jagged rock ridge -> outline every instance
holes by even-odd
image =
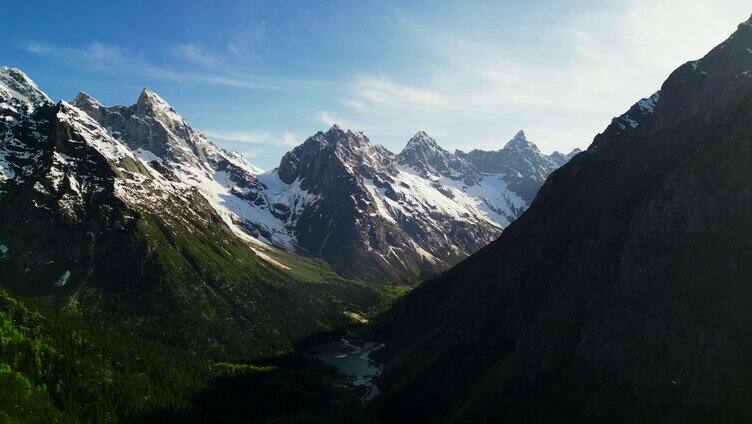
[[[277,169],[265,173],[236,154],[225,151],[191,128],[179,114],[154,92],[144,89],[134,106],[105,107],[85,93],[78,94],[72,103],[96,120],[135,154],[172,182],[192,186],[203,195],[231,227],[264,242],[289,251],[324,259],[343,273],[371,279],[412,280],[422,273],[442,270],[464,258],[492,240],[525,209],[549,172],[558,166],[552,158],[539,153],[535,146],[525,140],[526,149],[512,149],[514,141],[498,152],[474,152],[478,154],[501,155],[507,160],[532,164],[527,168],[483,169],[461,154],[448,152],[424,132],[417,133],[398,156],[371,142],[364,134],[346,131],[335,125],[326,132],[319,132],[285,155]]]
[[[509,175],[507,169],[484,172],[459,152],[454,154],[447,151],[423,131],[418,132],[398,155],[370,142],[366,135],[335,127],[326,132],[319,132],[284,156],[276,173],[284,183],[294,185],[314,196],[315,201],[304,207],[295,223],[294,231],[299,245],[311,254],[322,257],[344,269],[350,264],[358,269],[373,270],[390,278],[413,278],[423,272],[441,270],[467,256],[492,240],[527,207],[533,196],[527,192],[517,192],[508,185],[521,174]],[[556,167],[551,159],[541,153],[530,143],[536,155],[528,158],[536,172],[530,179],[536,191],[547,174]],[[506,157],[513,158],[517,155],[505,148]]]
[[[464,258],[492,240],[529,205],[546,176],[569,158],[559,154],[545,156],[520,133],[498,152],[448,152],[424,132],[418,132],[398,156],[371,142],[364,134],[345,131],[336,126],[326,132],[318,133],[284,156],[276,170],[264,172],[250,164],[239,155],[222,149],[191,127],[171,106],[150,89],[144,89],[134,105],[106,107],[86,93],[79,93],[71,103],[106,129],[107,133],[172,186],[194,190],[205,198],[227,225],[240,235],[247,235],[285,250],[324,259],[346,274],[373,279],[411,280],[426,272],[440,271]]]

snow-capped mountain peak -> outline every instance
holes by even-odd
[[[72,101],[71,104],[80,109],[84,111],[90,116],[97,121],[101,121],[103,105],[97,100],[88,94],[82,91],[77,94]]]
[[[437,178],[440,176],[447,177],[455,180],[466,179],[469,185],[479,177],[473,170],[468,162],[464,159],[442,148],[436,141],[423,131],[420,131],[410,139],[405,147],[397,157],[399,164],[412,168],[426,178]]]
[[[474,150],[467,153],[457,151],[457,155],[465,160],[481,173],[502,175],[510,190],[516,193],[528,203],[532,201],[540,187],[550,173],[568,160],[567,156],[559,154],[548,156],[541,153],[536,145],[526,137],[524,131],[519,131],[500,151],[490,151]]]
[[[140,117],[151,117],[158,121],[168,129],[174,132],[179,136],[184,137],[188,136],[189,126],[182,116],[177,113],[174,108],[155,92],[145,87],[141,93],[135,105],[135,114]]]
[[[403,151],[410,149],[426,148],[426,147],[434,149],[443,150],[437,143],[434,139],[430,137],[427,133],[421,130],[416,133],[408,142]]]
[[[364,133],[360,131],[353,131],[350,129],[345,129],[336,124],[334,124],[331,128],[324,133],[324,137],[319,140],[334,146],[336,145],[351,146],[349,145],[361,146],[366,144],[370,144],[370,141]]]
[[[172,107],[161,97],[155,92],[147,87],[143,87],[136,104],[138,108],[139,107],[147,108],[168,109],[172,109]]]
[[[88,94],[88,93],[81,91],[74,98],[72,104],[79,106],[77,105],[90,105],[90,107],[94,107],[98,108],[103,106],[99,101]]]
[[[5,106],[14,106],[10,104],[14,102],[16,107],[21,106],[30,110],[34,109],[38,105],[45,102],[51,102],[50,98],[38,88],[36,84],[23,72],[16,68],[2,66],[0,69],[0,102],[5,103]]]
[[[444,158],[453,154],[445,150],[432,138],[425,131],[420,131],[410,139],[399,155],[404,158],[417,155],[418,156],[425,161],[430,162],[435,160],[439,157]]]
[[[535,144],[528,140],[523,130],[519,130],[516,134],[504,147],[504,149],[529,150],[533,150],[538,153],[538,149]]]

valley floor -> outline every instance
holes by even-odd
[[[375,422],[368,412],[368,401],[379,392],[373,381],[381,367],[367,357],[382,345],[361,342],[351,333],[342,332],[317,336],[300,346],[320,346],[315,349],[301,347],[300,352],[253,360],[247,363],[230,363],[213,360],[185,349],[88,323],[60,312],[22,300],[0,288],[0,422],[22,423],[135,422],[205,422],[226,423],[251,422]]]

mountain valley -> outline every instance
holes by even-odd
[[[289,79],[278,65],[272,79],[230,70],[229,57],[240,57],[240,44],[254,48],[243,60],[253,72],[287,58],[287,43],[265,44],[263,38],[284,29],[286,43],[310,36],[284,25],[244,32],[211,52],[199,43],[173,45],[163,61],[185,60],[177,72],[149,63],[148,55],[95,43],[82,49],[27,42],[20,47],[35,58],[65,56],[82,82],[117,65],[131,80],[96,84],[105,100],[138,78],[199,93],[204,85],[223,102],[192,106],[177,95],[175,100],[195,124],[231,111],[233,123],[249,118],[230,100],[253,92],[270,111],[252,119],[270,119],[292,91],[328,126],[293,146],[284,132],[286,150],[271,169],[261,169],[219,136],[233,131],[199,131],[152,88],[143,88],[131,105],[108,106],[83,90],[66,102],[48,96],[72,88],[66,72],[33,80],[20,68],[0,66],[0,422],[16,423],[351,423],[752,422],[752,35],[752,17],[703,56],[673,70],[655,93],[618,105],[624,113],[612,119],[585,150],[545,154],[522,130],[492,151],[473,147],[491,145],[473,125],[457,125],[466,141],[438,124],[448,115],[462,124],[515,116],[548,147],[545,128],[565,122],[556,135],[566,139],[595,107],[574,108],[565,92],[605,90],[601,81],[562,78],[569,63],[552,70],[558,89],[551,90],[542,74],[508,60],[492,61],[479,31],[468,44],[445,40],[438,50],[463,72],[498,88],[474,97],[456,73],[428,73],[401,55],[415,87],[370,74],[324,83],[306,67],[305,80]],[[339,53],[365,35],[350,31],[331,62],[310,46],[295,58],[320,71],[328,66],[349,69],[358,58]],[[332,30],[348,15],[365,34],[371,18],[363,1],[357,15],[316,14],[301,6],[305,19]],[[421,129],[394,152],[379,143],[407,124],[426,123],[452,151]],[[647,17],[625,3],[616,16],[624,28]],[[333,125],[328,111],[351,110],[356,119]],[[590,48],[589,33],[574,31],[579,55]],[[237,136],[246,144],[265,145],[269,140],[254,133]],[[501,70],[459,60],[477,53]],[[368,117],[373,140],[354,124]],[[305,120],[291,104],[285,120]],[[398,13],[401,26],[418,17]],[[602,78],[620,85],[616,70]],[[372,119],[395,120],[377,129]],[[530,55],[542,51],[527,41]],[[536,127],[532,118],[551,121]]]

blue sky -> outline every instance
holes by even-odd
[[[728,0],[722,8],[708,0],[558,1],[180,1],[21,1],[4,2],[0,23],[0,56],[2,64],[20,67],[54,99],[69,99],[82,89],[106,104],[133,104],[143,86],[153,88],[193,125],[226,147],[239,151],[264,168],[276,167],[282,154],[317,131],[336,124],[365,132],[373,141],[398,152],[415,132],[424,129],[448,149],[498,149],[521,128],[545,152],[588,146],[594,135],[641,97],[650,96],[677,65],[700,56],[727,37],[752,11],[746,1]]]

